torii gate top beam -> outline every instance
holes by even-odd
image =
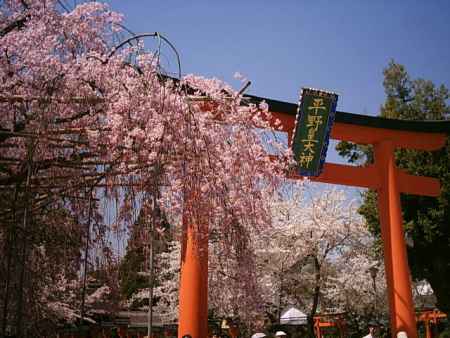
[[[390,119],[356,114],[337,111],[334,124],[331,133],[331,138],[341,140],[349,141],[360,144],[374,144],[384,140],[389,139],[393,142],[395,147],[430,151],[438,149],[445,145],[447,134],[450,134],[450,121],[415,121]],[[269,109],[275,117],[281,120],[283,127],[283,131],[287,132],[290,139],[294,126],[297,109],[296,104],[249,95],[243,95],[249,102],[257,104],[264,101],[269,105]]]
[[[335,121],[331,133],[331,138],[349,141],[360,144],[375,144],[388,140],[392,142],[394,148],[405,148],[430,151],[439,149],[444,146],[450,131],[450,121],[412,121],[389,119],[342,112],[337,111]],[[321,175],[310,180],[316,181],[375,189],[381,188],[381,178],[377,169],[374,165],[360,166],[353,166],[329,163],[325,163],[323,171]],[[283,127],[282,131],[288,133],[288,143],[290,143],[294,128],[297,105],[290,103],[249,95],[243,96],[248,102],[257,104],[263,101],[267,103],[273,116],[281,121]],[[399,189],[404,193],[431,196],[438,196],[440,192],[440,183],[436,178],[412,176],[397,168]],[[295,174],[292,174],[291,178],[301,178]]]

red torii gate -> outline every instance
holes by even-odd
[[[340,338],[345,338],[346,332],[346,322],[344,316],[345,313],[341,313],[337,314],[326,314],[314,316],[313,321],[314,319],[314,331],[316,338],[323,338],[322,329],[332,328],[336,328],[338,332]]]
[[[416,314],[417,323],[418,322],[422,322],[424,323],[425,331],[425,338],[432,338],[433,336],[432,331],[430,325],[431,324],[437,325],[439,321],[444,319],[448,317],[447,316],[446,314],[435,309],[433,310],[428,310],[422,311]]]
[[[434,122],[401,121],[340,112],[337,111],[330,138],[362,144],[371,144],[374,148],[374,164],[362,167],[325,163],[323,173],[312,180],[322,182],[368,188],[378,190],[378,206],[384,250],[386,276],[388,291],[392,337],[396,337],[397,332],[405,331],[409,338],[417,338],[416,321],[411,289],[410,275],[404,238],[400,200],[400,193],[430,196],[438,196],[440,192],[440,184],[438,179],[410,175],[396,167],[394,155],[395,148],[403,148],[430,151],[436,150],[444,146],[450,129],[450,122]],[[191,220],[183,217],[183,228],[182,253],[179,306],[179,321],[178,338],[189,334],[192,338],[206,338],[208,333],[207,323],[208,311],[207,303],[208,287],[208,241],[207,234],[208,224],[192,224]],[[297,105],[248,95],[247,99],[254,103],[266,101],[273,116],[282,122],[284,132],[288,133],[288,144],[290,144],[294,127]],[[187,201],[187,208],[196,208]],[[202,236],[195,236],[198,231],[202,232]],[[295,179],[301,176],[291,175]]]

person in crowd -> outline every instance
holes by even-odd
[[[364,337],[361,338],[374,338],[375,336],[375,327],[373,326],[369,326],[369,334],[364,336]]]

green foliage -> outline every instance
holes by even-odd
[[[120,266],[119,272],[121,281],[120,285],[121,293],[124,298],[129,299],[134,293],[140,289],[147,288],[148,286],[148,279],[144,276],[139,274],[139,272],[144,270],[143,267],[145,261],[145,257],[142,248],[131,248],[127,250],[126,254],[122,260]]]
[[[123,299],[130,300],[141,290],[149,288],[150,284],[149,277],[149,269],[150,265],[149,256],[149,236],[153,230],[153,252],[154,256],[153,269],[153,287],[157,287],[159,282],[157,277],[160,273],[160,267],[156,259],[157,254],[167,250],[166,241],[170,241],[172,238],[171,228],[164,214],[158,206],[154,212],[158,229],[165,230],[161,232],[155,231],[156,226],[151,227],[145,217],[142,209],[135,223],[133,224],[125,255],[122,259],[119,266],[120,292]],[[149,302],[148,298],[135,298],[130,305],[131,309],[136,309],[143,306],[147,306]],[[159,300],[154,296],[154,303]]]
[[[435,177],[440,179],[442,188],[441,195],[437,198],[423,196],[401,195],[403,215],[406,233],[411,237],[414,243],[412,247],[408,247],[409,262],[414,279],[428,279],[435,293],[440,310],[450,314],[450,211],[449,207],[450,195],[450,148],[448,140],[446,146],[437,152],[424,152],[402,149],[396,151],[396,160],[397,166],[414,175]],[[384,85],[387,98],[381,109],[380,117],[410,120],[445,120],[449,118],[450,107],[446,104],[449,98],[449,91],[443,86],[437,87],[430,81],[421,79],[411,80],[404,66],[391,61],[384,71]],[[371,231],[380,238],[380,231],[377,208],[377,197],[374,191],[363,192],[364,202],[358,211],[365,217]],[[357,145],[347,142],[340,142],[337,147],[339,154],[347,158],[349,162],[364,164],[372,162],[372,151],[370,147]]]
[[[447,331],[441,333],[439,336],[439,338],[450,338],[450,332],[449,330],[445,330]]]
[[[148,259],[145,258],[148,256],[148,239],[145,235],[149,233],[150,227],[146,223],[142,213],[140,213],[138,218],[132,227],[130,237],[128,241],[126,252],[119,265],[120,287],[120,291],[123,298],[129,300],[138,291],[149,287],[149,282],[148,277],[142,272],[148,272],[149,267]],[[139,307],[144,304],[131,304],[131,307]]]

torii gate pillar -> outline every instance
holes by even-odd
[[[206,338],[208,334],[208,225],[207,221],[202,217],[197,216],[195,208],[200,206],[194,205],[194,199],[188,198],[185,202],[183,214],[183,229],[181,255],[180,288],[179,291],[179,314],[178,337],[181,338],[188,335],[193,338]]]
[[[375,145],[375,164],[378,169],[381,186],[377,189],[378,195],[378,207],[381,226],[381,231],[383,242],[385,264],[386,278],[388,286],[391,330],[394,332],[405,331],[410,338],[417,338],[417,333],[413,299],[411,289],[410,274],[404,237],[400,199],[400,192],[398,184],[397,170],[395,165],[394,150],[392,142],[388,141],[383,141]]]

